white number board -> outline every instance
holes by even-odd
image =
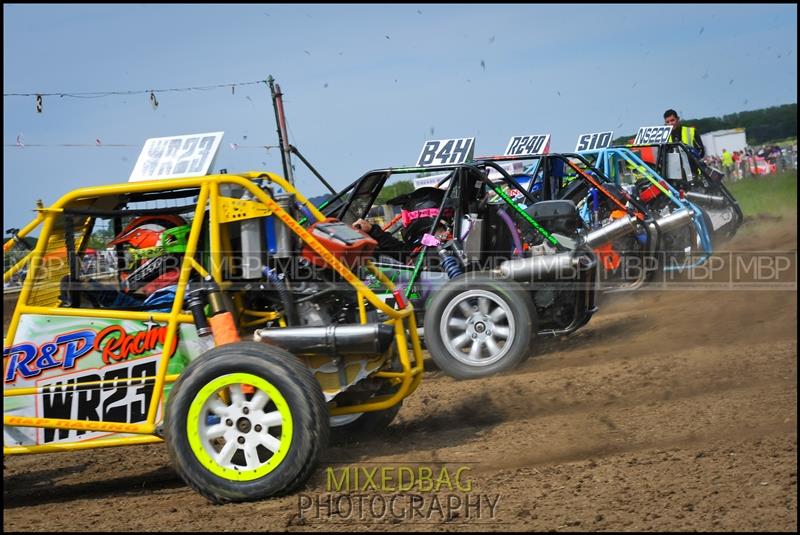
[[[430,140],[425,142],[422,151],[418,160],[417,165],[421,167],[425,166],[442,165],[460,164],[472,159],[474,151],[474,142],[475,138],[462,138],[458,139]]]
[[[640,128],[632,145],[662,144],[668,142],[672,128],[671,126],[652,126],[648,127],[640,127]]]
[[[576,145],[575,152],[607,148],[611,143],[613,131],[608,131],[606,132],[592,133],[580,135]]]
[[[214,132],[210,133],[183,135],[147,139],[128,182],[162,179],[182,178],[206,175],[211,167],[219,149],[224,132]]]
[[[549,150],[550,134],[545,135],[536,135],[514,136],[510,140],[504,154],[508,156],[531,155],[546,154]]]

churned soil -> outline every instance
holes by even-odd
[[[416,392],[406,400],[396,420],[384,432],[327,449],[320,466],[305,486],[294,494],[253,503],[213,506],[186,486],[172,468],[164,444],[27,456],[7,456],[4,460],[4,531],[158,531],[177,530],[209,531],[572,530],[642,530],[797,531],[797,368],[796,217],[786,219],[748,221],[723,251],[787,252],[796,260],[785,280],[796,283],[787,289],[737,285],[710,287],[653,284],[631,293],[605,295],[598,313],[585,328],[564,339],[542,340],[534,355],[512,373],[462,383],[431,369]],[[465,515],[463,511],[423,519],[374,515],[364,518],[300,514],[300,497],[327,494],[326,467],[424,465],[439,467],[444,462],[454,469],[467,466],[472,495],[497,500],[493,515]],[[445,501],[450,490],[420,492],[427,501],[435,494]]]

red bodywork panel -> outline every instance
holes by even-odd
[[[340,261],[349,267],[359,265],[367,258],[371,257],[377,245],[377,241],[365,233],[355,229],[333,217],[328,219],[314,223],[308,229],[320,243]],[[303,244],[302,256],[318,267],[330,267],[322,257],[307,244]]]

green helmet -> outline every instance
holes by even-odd
[[[136,249],[131,249],[130,253],[134,261],[150,259],[158,257],[165,254],[183,254],[186,250],[188,235],[191,229],[190,225],[182,225],[161,231],[158,245]]]
[[[191,229],[191,225],[183,225],[164,230],[161,235],[161,241],[160,245],[164,252],[165,253],[185,253],[189,234]]]

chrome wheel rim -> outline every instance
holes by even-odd
[[[509,304],[496,294],[483,290],[470,290],[458,295],[449,303],[443,312],[440,322],[440,335],[449,354],[458,361],[469,366],[478,367],[488,366],[500,360],[510,351],[516,331],[514,318]]]

